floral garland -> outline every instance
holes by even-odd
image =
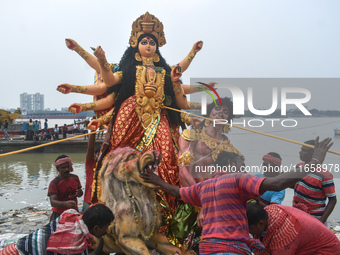
[[[157,221],[157,210],[156,212],[157,204],[157,200],[155,192],[154,195],[154,208],[153,214],[154,212],[153,224],[150,232],[149,235],[146,235],[139,223],[139,218],[136,209],[134,197],[132,193],[128,182],[126,177],[126,186],[125,188],[130,200],[133,207],[134,215],[136,224],[140,231],[143,238],[147,241],[153,236],[155,229],[155,228]],[[124,174],[125,176],[125,172],[124,170]],[[124,169],[125,171],[125,168]]]

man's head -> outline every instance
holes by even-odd
[[[114,220],[114,216],[111,210],[106,206],[102,204],[97,204],[93,206],[92,206],[88,209],[85,212],[82,218],[84,222],[87,226],[91,234],[99,238],[106,234],[107,229],[112,221]]]
[[[274,177],[280,172],[280,168],[282,163],[282,159],[278,153],[274,152],[269,152],[269,153],[263,156],[262,158],[263,162],[262,164],[263,170],[263,174],[267,177]]]
[[[246,214],[247,214],[248,221],[249,231],[252,235],[256,237],[260,237],[263,232],[268,228],[268,214],[266,210],[261,206],[257,204],[252,203],[248,203],[247,210]]]
[[[301,160],[306,163],[310,162],[313,157],[314,149],[315,148],[305,147],[307,146],[302,146],[300,152],[299,152]],[[313,145],[314,147],[315,143],[315,140],[310,140],[303,142],[306,144]]]
[[[59,173],[59,174],[62,179],[66,179],[70,178],[70,172],[74,171],[72,166],[73,164],[71,160],[67,155],[63,154],[64,155],[61,155],[56,159],[54,165],[55,163],[56,168]]]
[[[222,151],[218,156],[215,162],[217,167],[218,166],[222,167],[225,166],[232,171],[228,171],[231,172],[241,172],[242,169],[240,169],[246,165],[244,163],[245,159],[243,155],[239,156],[238,154],[230,152]]]

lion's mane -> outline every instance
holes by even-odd
[[[126,147],[127,148],[118,148],[113,151],[106,157],[100,173],[100,177],[102,184],[102,195],[101,200],[105,202],[107,206],[111,209],[114,215],[123,210],[128,211],[131,216],[131,221],[135,221],[133,206],[128,195],[126,182],[121,181],[115,177],[114,172],[118,172],[121,165],[120,163],[129,156],[131,152],[135,152],[134,149]],[[154,190],[145,186],[137,182],[130,181],[128,184],[134,198],[136,212],[138,213],[140,227],[143,227],[146,233],[150,233],[154,219],[154,213],[159,208],[154,208]],[[160,226],[157,223],[156,229]]]

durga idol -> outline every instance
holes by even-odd
[[[57,90],[65,94],[71,92],[95,95],[109,94],[108,98],[101,99],[92,103],[82,104],[73,104],[69,107],[69,111],[78,112],[82,110],[93,110],[97,111],[111,109],[108,113],[90,122],[89,129],[94,130],[105,124],[110,124],[107,136],[108,144],[107,149],[104,144],[100,153],[104,154],[118,147],[128,146],[140,151],[159,150],[162,158],[161,162],[156,170],[161,178],[170,184],[179,186],[178,151],[179,127],[183,124],[179,112],[163,108],[167,106],[175,109],[191,109],[185,94],[190,92],[190,85],[183,85],[180,81],[181,74],[187,69],[198,51],[202,48],[202,41],[196,42],[187,56],[175,66],[170,67],[160,53],[159,48],[166,44],[162,23],[154,16],[147,12],[133,22],[129,45],[118,65],[112,69],[106,59],[105,53],[99,45],[94,52],[100,67],[100,72],[103,82],[99,84],[80,86],[65,83],[58,86]],[[165,206],[170,209],[170,215],[175,212],[177,205],[176,199],[162,192],[161,196]],[[96,173],[94,181],[93,201],[100,198],[100,184]]]

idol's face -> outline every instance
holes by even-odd
[[[143,38],[140,42],[138,46],[138,48],[139,52],[142,57],[149,57],[147,58],[153,57],[155,53],[157,48],[157,44],[156,43],[151,37],[147,36],[148,37]]]
[[[212,110],[209,116],[212,119],[228,119],[229,117],[229,111],[228,107],[223,105],[222,106],[216,105]]]

